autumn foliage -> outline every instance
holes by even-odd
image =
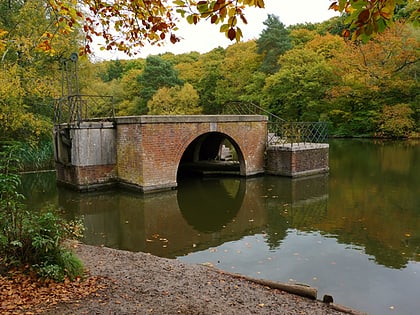
[[[118,0],[114,1],[98,0],[80,0],[76,1],[62,0],[37,1],[41,6],[40,10],[50,19],[50,26],[44,29],[37,39],[37,49],[47,52],[55,52],[55,42],[61,37],[68,37],[74,32],[82,32],[84,41],[79,50],[80,55],[92,53],[92,43],[95,37],[100,37],[103,41],[102,49],[109,50],[115,49],[124,52],[129,55],[136,54],[147,43],[160,45],[168,41],[174,44],[180,40],[176,33],[180,19],[185,19],[191,24],[196,24],[202,21],[220,25],[220,32],[231,40],[240,40],[243,35],[239,24],[247,24],[248,20],[245,14],[246,7],[265,8],[264,0],[177,0],[169,1],[157,0],[135,1]],[[330,9],[339,11],[347,16],[346,22],[350,26],[343,31],[343,35],[358,39],[367,40],[377,33],[381,33],[393,23],[394,10],[399,5],[403,4],[408,1],[400,0],[339,0],[331,2]],[[7,32],[0,27],[0,52],[8,46]],[[420,9],[418,8],[412,12],[410,19],[418,23],[420,16]],[[14,1],[9,2],[9,6],[16,5]],[[415,0],[409,0],[408,3],[415,3]]]
[[[97,277],[91,277],[84,279],[79,277],[72,282],[67,279],[63,282],[56,282],[52,280],[41,279],[32,273],[28,273],[23,270],[15,270],[6,274],[0,274],[0,313],[5,315],[12,314],[42,314],[51,309],[60,303],[72,302],[76,304],[80,301],[89,296],[99,296],[100,290],[104,288],[104,285],[100,284]]]

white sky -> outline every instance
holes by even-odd
[[[273,14],[279,17],[280,21],[287,26],[299,23],[312,22],[321,22],[339,14],[332,10],[327,10],[332,1],[328,0],[265,0],[265,9],[250,8],[245,11],[245,15],[248,21],[247,25],[240,24],[244,41],[258,38],[264,28],[263,22],[267,19],[267,14]],[[141,54],[135,57],[145,58],[149,55],[156,55],[161,53],[170,52],[175,54],[186,53],[193,51],[197,51],[201,53],[207,52],[219,46],[226,47],[235,43],[227,39],[224,34],[219,32],[220,25],[213,25],[208,21],[202,21],[197,25],[190,25],[183,19],[179,25],[179,29],[177,35],[182,38],[181,42],[174,44],[169,43],[162,47],[150,46],[143,47]],[[95,56],[101,59],[128,59],[127,55],[116,52],[103,52],[98,49]]]

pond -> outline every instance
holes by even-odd
[[[330,145],[330,174],[298,179],[266,176],[245,179],[237,177],[225,178],[189,179],[180,183],[177,190],[149,195],[120,190],[82,194],[56,186],[54,172],[23,176],[23,188],[30,208],[38,209],[49,204],[60,207],[67,218],[82,218],[86,228],[84,243],[134,251],[142,251],[191,263],[204,263],[228,271],[277,281],[305,283],[318,288],[318,298],[331,293],[335,302],[373,314],[417,314],[419,305],[420,279],[420,141],[331,140]]]

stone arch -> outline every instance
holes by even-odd
[[[178,161],[177,177],[185,170],[185,166],[200,165],[205,167],[206,162],[208,167],[210,166],[209,161],[220,161],[220,154],[221,146],[228,142],[234,151],[234,162],[237,162],[237,175],[246,175],[246,162],[243,151],[237,141],[236,141],[230,136],[224,133],[214,131],[216,132],[207,132],[197,136],[193,140],[188,143],[182,151]],[[223,168],[233,175],[234,173],[233,169],[236,163],[231,163],[232,168],[229,168],[229,163],[220,162],[219,167],[220,173],[223,173]],[[218,169],[217,163],[214,163],[214,170]]]

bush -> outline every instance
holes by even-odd
[[[397,104],[392,106],[384,106],[382,114],[382,121],[380,125],[380,130],[384,136],[389,137],[399,137],[397,138],[407,137],[410,133],[415,131],[415,121],[413,118],[414,112],[408,104]]]
[[[73,236],[73,231],[81,232],[80,223],[67,223],[53,209],[46,209],[38,213],[31,213],[27,211],[22,203],[23,195],[16,192],[21,180],[16,172],[19,166],[19,160],[15,158],[19,146],[14,143],[0,147],[0,250],[1,264],[7,268],[28,266],[40,276],[60,281],[67,277],[72,279],[82,274],[83,269],[80,260],[63,245],[64,240]]]

